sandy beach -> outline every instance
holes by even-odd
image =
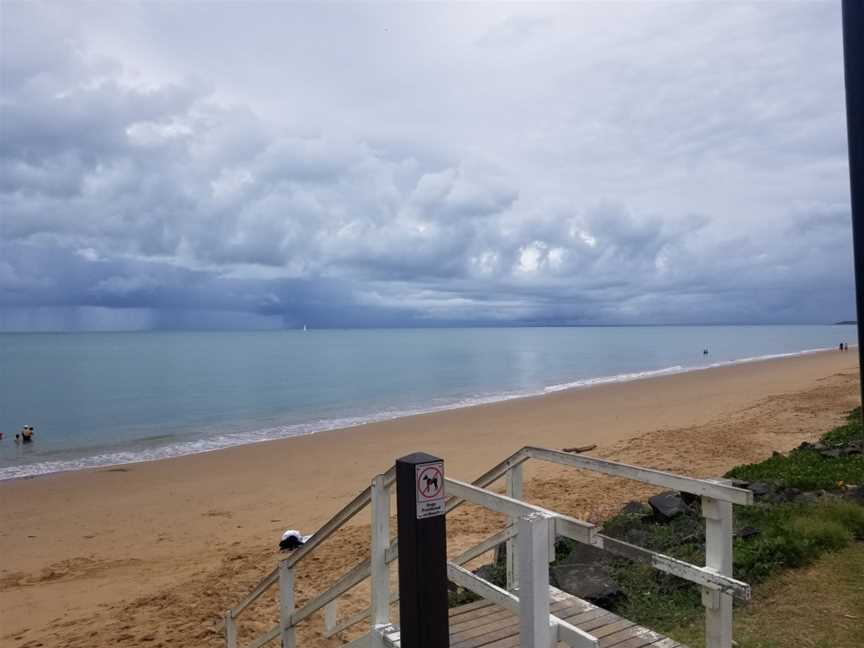
[[[444,457],[448,474],[468,481],[525,444],[556,448],[597,443],[592,455],[698,476],[717,476],[738,463],[754,461],[819,435],[859,401],[857,353],[824,352],[800,357],[750,363],[448,411],[173,459],[0,483],[0,637],[3,646],[222,646],[221,612],[239,600],[278,560],[277,541],[283,528],[312,532],[399,456],[419,449]],[[578,517],[600,520],[625,501],[651,492],[633,483],[545,466],[528,466],[527,498]],[[359,560],[368,545],[368,515],[363,515],[305,562],[297,585],[300,601],[316,593]],[[465,507],[448,518],[448,540],[451,553],[495,531],[500,520]],[[302,630],[303,646],[336,646],[342,642],[321,638],[321,619],[316,616]],[[264,629],[275,622],[273,602],[269,597],[250,617],[245,629]],[[357,590],[344,609],[360,608],[363,591]]]

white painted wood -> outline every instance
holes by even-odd
[[[541,513],[548,519],[548,523],[554,527],[556,519],[565,520],[570,529],[570,533],[582,542],[592,543],[596,532],[596,525],[556,513],[547,509],[492,492],[470,484],[449,478],[445,478],[447,493],[511,517],[520,518],[533,513]],[[556,533],[553,527],[551,534]]]
[[[513,593],[501,588],[463,568],[448,561],[448,579],[464,588],[505,609],[520,613],[520,599]],[[581,648],[596,648],[598,644],[596,638],[553,615],[548,615],[551,639],[559,636],[561,640],[573,642],[569,644]],[[572,601],[576,600],[557,589],[549,587],[549,599],[555,596],[566,596],[568,600]],[[583,601],[587,610],[596,607]]]
[[[224,614],[226,645],[227,648],[237,648],[237,631],[236,622],[230,610]]]
[[[452,560],[452,564],[460,566],[491,550],[508,539],[512,535],[516,533],[516,527],[512,527],[503,530],[491,536],[472,547],[467,549]],[[370,606],[353,614],[340,621],[335,622],[332,627],[325,632],[325,637],[327,638],[362,621],[369,619],[372,612]],[[390,594],[389,601],[391,605],[399,601],[399,593],[397,591]]]
[[[717,572],[713,569],[706,567],[701,567],[616,539],[601,534],[597,534],[594,546],[613,554],[634,561],[652,565],[656,569],[689,581],[701,586],[716,588],[745,601],[751,599],[751,589],[749,584]]]
[[[291,616],[291,623],[296,626],[300,622],[313,614],[330,602],[336,599],[362,581],[370,575],[370,560],[366,559],[354,567],[329,588],[310,600],[301,608],[295,611]]]
[[[247,607],[261,596],[268,589],[278,581],[278,567],[267,574],[241,602],[231,610],[232,615],[235,619]]]
[[[474,574],[463,567],[448,561],[447,566],[449,580],[466,589],[497,605],[513,611],[519,611],[519,598],[514,594]]]
[[[724,575],[732,576],[733,511],[731,503],[708,497],[702,497],[702,513],[706,521],[706,567]],[[703,603],[706,613],[705,642],[706,648],[732,648],[732,595],[707,587],[703,592]]]
[[[372,638],[368,633],[346,644],[344,644],[342,648],[371,648],[372,644]]]
[[[292,620],[294,609],[294,582],[295,578],[294,571],[287,563],[287,561],[281,561],[279,567],[279,585],[280,623],[282,644],[282,648],[296,648],[296,633],[295,624]]]
[[[506,475],[510,469],[525,462],[530,458],[525,448],[519,450],[470,483],[478,487],[485,488]],[[463,499],[456,497],[450,497],[447,502],[446,508],[447,513],[464,503]]]
[[[260,648],[273,641],[280,636],[281,630],[280,626],[278,624],[264,634],[259,636],[250,643],[248,648]]]
[[[517,531],[517,526],[508,527],[497,533],[487,538],[476,545],[467,549],[452,560],[452,562],[458,565],[462,565],[474,559],[491,550],[516,535]]]
[[[734,487],[717,481],[695,479],[657,470],[639,467],[586,456],[573,454],[537,447],[525,447],[530,457],[578,468],[630,479],[662,487],[690,493],[742,505],[749,505],[753,503],[753,495],[751,491]]]
[[[390,547],[390,496],[385,484],[384,475],[379,475],[372,481],[372,515],[371,560],[371,606],[372,612],[370,621],[373,626],[390,624],[390,611],[389,604],[390,594],[389,571],[387,561],[387,554]]]
[[[518,534],[514,534],[507,542],[506,547],[506,585],[508,590],[514,590],[518,585]],[[510,468],[507,474],[506,491],[506,495],[514,499],[521,500],[523,496],[524,484],[523,463],[519,463]],[[510,525],[514,528],[518,525],[518,518],[511,516],[509,520]]]
[[[538,648],[547,648],[551,646],[554,638],[550,629],[550,615],[548,557],[549,517],[542,513],[535,512],[520,518],[518,525],[519,551],[520,646]]]
[[[553,617],[552,630],[553,628],[553,645],[559,641],[563,641],[568,645],[575,648],[598,648],[599,644],[599,640],[589,633],[563,620]]]
[[[332,517],[301,546],[295,550],[287,559],[289,566],[293,567],[325,540],[367,506],[371,500],[371,486],[365,489],[350,502]]]
[[[324,606],[325,637],[332,636],[335,632],[334,628],[336,627],[338,618],[338,599],[335,599]]]
[[[328,638],[339,632],[348,628],[362,621],[368,621],[371,615],[371,606],[351,615],[336,623],[331,631],[325,632],[324,637]],[[391,592],[390,599],[391,605],[399,601],[399,592]]]

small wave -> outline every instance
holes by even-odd
[[[611,383],[628,382],[648,378],[684,372],[686,368],[679,365],[655,370],[620,374],[609,376],[585,379],[564,383],[549,386],[544,389],[544,393],[550,393],[568,390],[588,387]]]
[[[547,386],[541,390],[499,393],[499,394],[470,396],[430,407],[384,411],[372,415],[337,418],[304,423],[271,427],[236,433],[225,433],[194,440],[179,441],[158,447],[108,452],[74,459],[50,461],[0,468],[0,481],[44,475],[60,472],[102,468],[119,465],[172,458],[215,451],[232,447],[307,435],[326,431],[356,427],[362,425],[412,416],[477,406],[575,389],[582,389],[605,384],[628,382],[650,378],[768,360],[793,357],[833,350],[833,347],[808,349],[800,351],[742,358],[702,365],[687,366],[677,365],[659,369],[589,378]]]

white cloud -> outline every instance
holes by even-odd
[[[692,5],[619,4],[345,7],[336,12],[316,6],[258,5],[242,12],[229,5],[6,5],[2,31],[0,180],[1,242],[10,251],[3,277],[23,277],[31,250],[71,250],[82,271],[44,269],[45,276],[67,290],[37,293],[18,290],[4,298],[17,307],[96,306],[168,308],[186,300],[203,308],[250,310],[293,318],[306,308],[333,324],[371,321],[362,309],[373,309],[375,321],[459,320],[648,321],[806,320],[848,317],[851,309],[849,218],[838,9],[831,5]],[[218,294],[219,282],[254,282],[251,299]],[[321,311],[315,289],[327,290],[329,306]],[[285,295],[302,284],[302,298]]]

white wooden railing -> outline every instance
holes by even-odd
[[[732,597],[750,600],[750,585],[732,578],[732,504],[752,505],[752,492],[734,487],[723,480],[701,480],[600,459],[535,447],[524,447],[469,484],[446,477],[447,513],[467,501],[508,516],[508,526],[448,562],[449,580],[505,608],[518,611],[520,619],[520,646],[549,646],[555,639],[580,648],[596,647],[598,639],[549,613],[549,562],[554,560],[554,542],[561,535],[696,583],[702,588],[702,601],[706,611],[706,648],[732,648]],[[390,619],[390,605],[398,600],[398,593],[390,591],[389,565],[398,558],[398,541],[390,542],[390,494],[395,472],[393,468],[373,479],[372,484],[322,526],[305,544],[283,560],[236,606],[225,613],[226,648],[238,648],[237,617],[272,586],[279,584],[280,623],[248,643],[249,648],[258,648],[280,637],[283,648],[296,648],[296,627],[317,611],[324,609],[325,636],[329,637],[366,620],[370,631],[347,646],[399,646],[399,632]],[[706,566],[698,566],[600,534],[595,525],[523,501],[523,464],[530,458],[629,479],[700,496],[706,524]],[[360,562],[324,591],[297,608],[294,597],[294,576],[297,565],[335,532],[371,504],[372,512],[370,557]],[[463,568],[464,564],[507,542],[507,589],[498,587]],[[371,576],[370,607],[339,620],[338,598]],[[490,491],[486,488],[503,477],[506,481],[506,496]]]

